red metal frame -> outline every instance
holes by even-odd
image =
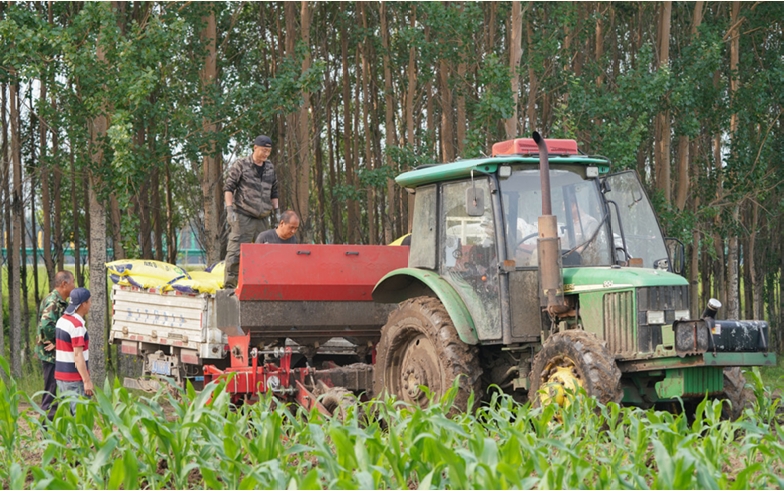
[[[507,155],[512,155],[539,154],[538,146],[532,138],[518,138],[514,139],[495,143],[492,148],[492,156]],[[575,140],[567,139],[544,139],[549,153],[555,155],[579,155],[577,143]]]

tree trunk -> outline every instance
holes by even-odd
[[[671,174],[670,161],[671,139],[671,128],[670,111],[666,109],[658,113],[656,118],[655,155],[654,153],[656,172],[656,189],[662,192],[667,203],[671,203]],[[658,69],[663,69],[669,67],[669,50],[672,4],[671,0],[662,3],[659,21],[659,29],[658,44],[659,58]],[[667,104],[666,97],[664,103]]]
[[[286,158],[283,162],[279,159],[277,168],[282,176],[279,180],[280,184],[279,197],[282,203],[298,212],[298,197],[296,191],[298,179],[297,175],[299,152],[299,133],[300,129],[299,112],[293,111],[285,114],[285,125],[286,129],[284,146]],[[296,60],[296,46],[297,40],[296,29],[298,12],[296,2],[284,2],[285,36],[285,56]]]
[[[156,164],[151,173],[151,185],[150,189],[151,195],[151,210],[153,221],[153,236],[155,240],[154,247],[154,258],[159,261],[163,261],[163,233],[160,192],[160,173]]]
[[[110,215],[112,232],[114,257],[115,260],[123,259],[127,258],[122,241],[122,216],[116,194],[112,193],[110,197]]]
[[[415,44],[411,43],[409,50],[409,56],[407,70],[408,83],[406,101],[406,143],[410,146],[412,150],[415,148],[415,135],[414,112],[417,83],[417,71],[416,67],[417,55]],[[412,6],[410,24],[411,30],[415,29],[417,20],[416,13],[416,2]]]
[[[13,171],[13,185],[11,202],[13,224],[11,257],[13,262],[13,266],[9,265],[9,290],[13,290],[17,294],[16,301],[9,304],[11,373],[17,379],[21,378],[23,362],[21,349],[22,331],[21,304],[27,302],[27,298],[21,293],[23,280],[20,276],[21,268],[21,249],[23,245],[23,209],[22,205],[23,183],[21,156],[21,144],[19,130],[19,105],[18,84],[15,80],[9,86],[10,126],[10,148]],[[14,78],[16,72],[12,70],[11,74]]]
[[[487,2],[485,5],[489,7],[489,12],[487,26],[485,40],[485,46],[484,53],[491,53],[495,46],[497,15],[499,2]]]
[[[310,100],[311,94],[304,89],[301,94],[303,102],[300,109],[298,132],[298,163],[296,173],[296,193],[297,205],[302,224],[299,232],[304,241],[310,242],[313,232],[313,228],[310,223],[309,213],[311,158],[311,148],[310,135],[312,122],[310,115],[311,111]],[[303,73],[310,69],[311,63],[310,29],[312,13],[308,1],[301,1],[301,36],[303,44],[306,48],[301,67]]]
[[[79,210],[78,198],[79,194],[77,190],[79,186],[75,169],[75,159],[72,145],[70,151],[70,167],[72,183],[72,216],[73,238],[73,255],[75,271],[75,278],[78,286],[84,286],[84,282],[83,271],[81,267],[80,229]]]
[[[53,290],[53,280],[55,273],[51,247],[52,241],[51,229],[52,225],[51,217],[52,213],[51,205],[50,184],[49,178],[51,170],[51,166],[47,157],[47,131],[43,120],[39,119],[40,160],[41,198],[43,222],[42,225],[43,245],[43,258],[48,280],[48,287],[47,292]],[[47,101],[47,83],[40,83],[39,101]],[[49,14],[51,18],[52,7],[49,3]]]
[[[691,167],[690,161],[693,154],[689,152],[690,144],[689,136],[681,135],[678,140],[678,146],[677,157],[678,179],[676,185],[676,192],[675,205],[679,211],[683,211],[685,207],[690,187],[690,180],[689,171]],[[691,33],[692,43],[697,36],[699,27],[702,21],[702,13],[704,2],[699,0],[695,5],[693,13]]]
[[[441,105],[441,122],[440,131],[441,153],[442,161],[447,162],[451,162],[455,160],[454,142],[454,129],[452,99],[452,92],[449,85],[450,71],[449,64],[446,59],[441,58],[438,63],[439,91],[439,98]]]
[[[0,88],[0,129],[3,133],[0,133],[0,161],[2,164],[2,200],[0,200],[0,209],[3,219],[0,223],[0,232],[4,232],[5,240],[0,241],[7,251],[10,250],[11,244],[10,222],[9,187],[10,163],[8,159],[8,124],[6,115],[7,97],[6,83],[1,83]],[[4,316],[0,315],[0,353],[5,354],[5,335]],[[0,314],[3,313],[3,283],[0,276]],[[13,304],[13,289],[9,286],[8,298],[9,306]],[[10,273],[13,269],[12,264],[9,260],[7,263],[7,270],[9,273],[9,284],[11,279]],[[13,254],[8,254],[10,260]]]
[[[365,153],[365,168],[370,171],[374,169],[371,143],[371,135],[370,114],[371,110],[370,89],[370,77],[369,48],[370,44],[369,39],[364,39],[360,44],[358,51],[361,61],[362,118],[363,130],[364,136],[363,140]],[[375,214],[376,208],[376,188],[371,184],[367,189],[368,244],[373,245],[377,244],[376,218]],[[367,32],[368,26],[365,8],[365,2],[360,2],[358,6],[360,19],[364,32]]]
[[[519,85],[520,79],[519,68],[522,55],[522,3],[519,1],[512,1],[512,7],[510,41],[510,56],[509,63],[511,78],[511,89],[513,101],[513,112],[511,117],[505,122],[506,138],[511,139],[517,137],[519,98]]]
[[[699,257],[701,249],[700,244],[701,235],[698,227],[692,228],[692,242],[689,247],[690,255],[689,279],[690,287],[690,311],[693,318],[697,318],[701,314],[699,293],[700,289],[700,273],[699,268],[700,266]],[[696,216],[700,206],[700,196],[695,194],[691,204],[691,212]],[[696,155],[699,142],[699,138],[692,143],[692,155]],[[697,167],[696,163],[692,162],[692,166]],[[692,174],[697,175],[696,168]]]
[[[729,237],[728,256],[728,290],[727,294],[728,298],[727,314],[729,319],[738,319],[740,315],[739,302],[739,284],[738,271],[739,267],[738,240],[737,232],[733,231]],[[736,1],[732,3],[730,24],[733,26],[731,31],[730,54],[730,99],[734,101],[739,85],[737,71],[739,60],[739,40],[740,34],[737,24],[740,8],[740,2]],[[730,134],[733,140],[737,139],[738,119],[737,113],[732,113],[730,124]],[[732,212],[733,226],[738,223],[740,213],[739,204],[735,204]]]
[[[739,288],[739,239],[736,232],[732,232],[728,241],[727,268],[727,304],[726,314],[728,319],[740,319]],[[739,217],[739,206],[735,204],[732,215],[733,223],[738,223]]]
[[[213,264],[221,259],[221,234],[224,224],[221,218],[223,211],[223,195],[221,183],[220,157],[216,146],[215,135],[217,131],[217,124],[206,115],[202,121],[202,130],[208,142],[202,149],[202,178],[201,182],[202,196],[202,204],[204,215],[204,239],[203,243],[206,250],[207,262]],[[201,38],[207,45],[207,50],[200,76],[202,95],[202,103],[205,107],[214,105],[213,91],[217,80],[217,29],[214,5],[210,4],[211,9],[208,15],[203,18],[204,26],[201,32]]]
[[[680,211],[684,210],[688,196],[688,192],[690,187],[689,176],[689,150],[690,142],[688,136],[682,135],[678,139],[677,161],[678,177],[676,184],[676,193],[675,206]]]
[[[64,238],[62,232],[63,200],[60,194],[63,175],[63,166],[60,165],[61,155],[59,145],[59,131],[52,131],[53,153],[53,190],[54,226],[54,257],[57,263],[56,271],[62,271],[64,268],[64,248],[63,244]],[[52,93],[51,104],[55,111],[57,110],[56,99]]]
[[[533,12],[533,2],[529,2],[528,7],[528,15],[526,19],[526,27],[528,51],[529,96],[527,106],[527,126],[523,128],[523,133],[527,134],[537,129],[536,122],[536,100],[538,88],[537,85],[537,77],[532,56],[534,51],[533,42],[533,25],[531,19]]]
[[[6,83],[0,83],[0,132],[0,142],[0,163],[2,163],[2,191],[2,200],[0,200],[0,214],[3,218],[0,222],[0,234],[4,231],[3,225],[8,226],[10,221],[10,215],[8,212],[8,177],[9,173],[8,150],[8,122],[6,118]],[[0,315],[0,352],[5,356],[5,323],[4,316]],[[6,228],[5,235],[5,240],[0,240],[2,246],[9,250],[11,235]],[[0,314],[3,312],[3,283],[1,275],[0,278]],[[9,306],[13,297],[9,288],[8,294]],[[9,274],[11,271],[11,264],[7,263]]]
[[[331,204],[330,210],[331,214],[333,235],[331,242],[337,244],[343,243],[342,224],[342,217],[343,207],[334,196],[335,192],[340,181],[337,169],[336,156],[336,143],[333,138],[333,119],[332,104],[326,103],[326,124],[327,146],[329,150],[328,162],[329,168],[329,183],[333,198],[330,200]],[[330,76],[331,71],[327,70],[325,76],[326,76],[325,89],[325,97],[326,101],[332,101],[333,88],[336,88]]]
[[[174,208],[170,167],[171,165],[171,156],[167,154],[165,160],[165,175],[166,221],[167,241],[166,239],[167,250],[166,261],[171,264],[176,264],[177,260],[178,250],[177,232],[175,227],[174,212]]]
[[[603,14],[600,10],[600,4],[597,2],[595,13],[596,19],[594,41],[595,39],[595,61],[600,71],[597,77],[596,82],[597,87],[601,87],[604,83],[605,71],[603,67],[602,58],[604,55],[604,40],[605,36],[603,20]],[[602,121],[598,120],[596,121],[599,123]]]
[[[456,156],[462,156],[464,147],[466,140],[467,118],[466,107],[466,93],[469,88],[466,80],[467,66],[466,60],[467,56],[462,35],[457,37],[457,44],[459,55],[459,60],[457,66],[456,101],[456,118],[455,122],[456,144]],[[462,1],[459,5],[460,16],[464,16],[464,4]]]
[[[436,154],[439,154],[438,143],[435,137],[436,133],[434,104],[433,83],[429,77],[425,85],[426,109],[426,132],[432,144],[432,148],[424,150],[427,152],[431,151]],[[431,42],[430,35],[430,26],[425,24],[425,44],[427,45]]]
[[[344,115],[343,120],[344,129],[343,134],[344,155],[346,170],[346,184],[351,187],[356,186],[355,177],[356,166],[352,146],[353,142],[350,77],[349,70],[348,48],[349,26],[344,23],[341,27],[342,86]],[[347,202],[347,239],[349,244],[359,244],[359,205],[357,201],[349,198]],[[345,4],[340,3],[341,13],[345,13]]]
[[[396,144],[397,138],[394,117],[395,104],[392,81],[392,71],[389,51],[390,47],[389,33],[387,21],[387,3],[383,1],[380,5],[380,25],[382,37],[383,57],[385,108],[385,140],[387,152],[385,152],[385,165],[390,169],[394,169],[394,163],[389,152]],[[384,243],[388,244],[394,239],[395,224],[400,221],[395,215],[396,206],[395,201],[396,191],[393,179],[387,178],[387,197],[386,214],[387,218],[384,229]]]
[[[89,180],[89,266],[91,302],[87,327],[91,345],[89,365],[92,380],[98,387],[102,386],[106,376],[106,356],[107,308],[108,300],[106,278],[106,224],[104,204],[100,201],[98,193],[102,186],[100,176],[93,171],[104,166],[104,154],[101,141],[107,134],[108,126],[108,117],[102,110],[90,122],[90,150],[92,166],[85,180]],[[96,53],[98,63],[106,63],[106,55],[100,44],[101,36],[99,32]]]

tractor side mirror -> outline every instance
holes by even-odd
[[[483,216],[485,207],[484,202],[484,190],[481,188],[477,188],[473,186],[466,189],[466,212],[468,216],[475,217]]]
[[[683,275],[685,271],[685,251],[684,244],[679,240],[675,238],[665,238],[665,243],[669,256],[671,269],[675,274]]]

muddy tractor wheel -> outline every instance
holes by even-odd
[[[566,395],[568,390],[575,391],[580,387],[590,396],[594,396],[603,404],[610,402],[620,403],[623,395],[620,383],[621,373],[613,358],[601,341],[592,334],[579,330],[568,330],[551,336],[534,359],[530,376],[529,400],[533,401],[535,406],[551,403],[562,405],[569,404]]]
[[[722,408],[722,418],[734,421],[740,417],[744,409],[751,406],[754,396],[752,389],[746,387],[746,380],[739,367],[726,367],[724,370],[724,394],[723,398],[725,401]]]
[[[398,399],[423,407],[428,403],[427,395],[419,386],[426,386],[438,399],[458,380],[458,392],[452,404],[460,410],[466,410],[470,393],[474,392],[476,401],[481,400],[481,368],[479,364],[477,347],[466,344],[460,339],[448,314],[439,299],[430,297],[417,297],[403,302],[390,314],[387,324],[382,328],[380,341],[377,346],[376,365],[374,371],[374,391],[376,396],[395,395]]]

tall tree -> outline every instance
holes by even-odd
[[[397,143],[397,137],[394,117],[395,107],[395,100],[393,90],[392,69],[391,65],[389,32],[387,14],[387,2],[380,2],[380,26],[382,41],[383,54],[382,58],[384,75],[385,141],[386,146],[385,159],[386,168],[393,169],[393,161],[391,155],[391,151]],[[394,225],[398,222],[396,218],[396,192],[392,178],[387,178],[387,201],[386,205],[387,213],[386,227],[384,229],[384,243],[390,243],[393,239],[394,230],[400,230]]]
[[[727,282],[727,314],[729,319],[737,319],[740,315],[739,288],[739,244],[738,233],[736,228],[740,218],[740,203],[735,203],[732,208],[732,230],[729,234],[727,259],[728,263]],[[739,64],[740,31],[739,26],[741,19],[739,19],[740,7],[740,1],[734,1],[731,8],[730,31],[730,100],[734,102],[739,88],[739,76],[737,72]],[[738,113],[733,110],[730,122],[730,134],[733,141],[733,151],[737,156],[738,120]]]
[[[204,222],[204,245],[206,249],[207,262],[211,264],[221,259],[221,232],[223,225],[221,218],[223,211],[221,168],[220,154],[216,145],[217,127],[215,109],[215,100],[218,93],[217,78],[218,74],[217,61],[217,29],[215,7],[214,3],[209,3],[206,7],[209,11],[202,17],[203,25],[200,35],[205,48],[204,62],[200,75],[202,98],[202,104],[206,108],[202,122],[203,141],[202,150],[202,176],[201,185]]]
[[[21,304],[28,300],[20,295],[22,290],[21,265],[21,250],[24,246],[23,237],[23,182],[21,156],[21,143],[19,123],[20,119],[19,108],[19,85],[15,70],[11,70],[12,81],[9,85],[10,129],[10,147],[13,177],[13,185],[11,203],[13,225],[12,236],[12,249],[11,254],[13,266],[9,265],[9,288],[17,294],[14,302],[9,304],[11,372],[13,376],[19,378],[22,373],[23,359],[21,347],[22,335],[22,325]]]
[[[655,149],[654,153],[656,174],[656,186],[663,194],[666,203],[671,203],[671,176],[670,157],[671,129],[670,112],[668,108],[664,107],[657,113],[655,131]],[[658,70],[669,73],[669,64],[670,60],[669,53],[672,5],[672,1],[664,1],[660,7],[658,42]]]
[[[519,69],[522,56],[522,2],[515,0],[512,4],[511,28],[509,44],[510,48],[509,68],[511,75],[511,87],[514,107],[512,116],[505,121],[506,137],[510,139],[515,138],[518,134],[519,83],[520,79]]]

